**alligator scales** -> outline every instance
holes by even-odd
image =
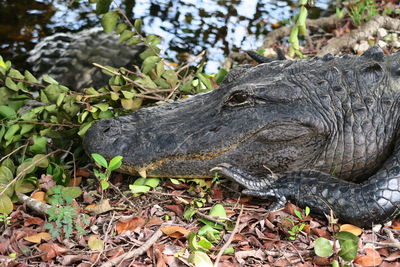
[[[278,208],[291,201],[301,206],[309,206],[315,213],[329,213],[330,209],[344,222],[366,227],[387,221],[396,216],[400,210],[400,99],[400,53],[385,55],[379,47],[373,47],[360,56],[349,56],[335,57],[331,55],[307,60],[278,60],[253,66],[243,66],[233,70],[217,90],[168,105],[146,108],[122,117],[100,120],[87,133],[84,144],[89,153],[99,153],[109,158],[118,155],[124,156],[124,170],[131,173],[139,172],[158,177],[211,177],[211,168],[245,187],[244,194],[277,200],[272,208]]]

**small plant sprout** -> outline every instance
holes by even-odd
[[[122,161],[123,157],[121,156],[115,156],[115,157],[111,159],[109,163],[107,163],[107,161],[102,155],[95,153],[91,154],[92,157],[99,166],[105,168],[105,169],[104,173],[98,170],[94,170],[94,172],[95,176],[99,179],[102,190],[104,190],[108,189],[109,185],[108,181],[112,171],[116,170],[117,169],[122,165]]]
[[[297,235],[304,229],[305,225],[304,223],[300,223],[302,220],[310,214],[310,208],[308,207],[306,207],[304,211],[304,218],[301,211],[295,209],[294,212],[299,221],[300,222],[295,222],[294,220],[289,218],[286,218],[284,219],[290,222],[292,226],[290,230],[288,230],[290,240],[295,240]]]

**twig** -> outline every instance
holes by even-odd
[[[243,206],[242,204],[240,212],[238,216],[237,221],[234,228],[231,233],[230,237],[229,238],[222,248],[220,250],[218,254],[217,255],[214,265],[214,267],[218,267],[218,266],[220,259],[224,252],[228,247],[232,241],[234,237],[234,236],[238,230],[239,229],[240,221],[243,211]]]
[[[226,224],[223,222],[218,220],[221,218],[217,216],[210,216],[202,213],[198,211],[196,211],[196,214],[200,217],[208,220],[220,225],[224,227],[226,227]],[[226,218],[222,218],[225,220],[226,220]]]
[[[20,150],[21,149],[27,146],[29,144],[24,144],[26,145],[23,145],[17,148],[8,154],[4,156],[0,159],[0,163],[1,162],[9,157],[13,154]]]
[[[113,224],[112,224],[115,217],[115,212],[113,212],[109,223],[106,231],[105,234],[103,241],[104,246],[105,246],[107,241],[108,239],[109,232],[110,232],[113,226]],[[93,262],[91,266],[95,266],[99,260],[102,254],[106,251],[104,247],[102,251],[97,255],[95,262]]]
[[[40,214],[47,214],[49,209],[51,208],[51,206],[47,204],[41,202],[33,198],[26,196],[26,195],[19,192],[16,192],[16,194],[18,198],[21,202],[26,204],[27,206],[28,207],[33,210]]]
[[[52,123],[36,121],[18,121],[15,123],[24,124],[34,124],[38,125],[53,126],[68,127],[70,128],[79,127],[82,125],[76,124],[66,124]]]
[[[124,195],[118,187],[111,183],[109,183],[111,188],[119,193],[125,200],[126,201],[132,206],[130,207],[134,207],[135,205],[131,200]]]
[[[138,256],[146,252],[163,234],[160,227],[142,246],[138,248],[123,254],[107,262],[102,264],[101,267],[110,267],[114,266],[127,259],[129,259],[133,257]]]
[[[38,163],[44,159],[52,155],[62,151],[64,151],[60,149],[58,149],[54,151],[47,154],[34,161],[30,164],[24,169],[11,181],[10,181],[0,193],[0,196],[2,196],[7,189],[13,184],[26,175],[27,172]]]

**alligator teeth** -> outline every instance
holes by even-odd
[[[146,169],[144,168],[142,168],[138,170],[139,175],[143,178],[147,178]]]

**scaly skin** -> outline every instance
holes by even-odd
[[[400,197],[400,165],[398,159],[400,136],[399,122],[400,114],[400,53],[386,56],[380,48],[373,47],[360,56],[334,57],[328,54],[322,58],[295,61],[283,60],[252,66],[243,66],[232,71],[217,90],[167,105],[142,109],[127,116],[102,120],[94,124],[85,135],[84,146],[88,153],[100,153],[109,159],[117,155],[124,156],[124,171],[131,173],[139,172],[150,177],[212,177],[211,169],[216,170],[247,188],[244,193],[264,197],[271,197],[277,201],[273,208],[281,206],[289,200],[304,206],[310,206],[313,212],[328,213],[331,208],[342,221],[368,227],[373,223],[382,223],[399,213]]]

